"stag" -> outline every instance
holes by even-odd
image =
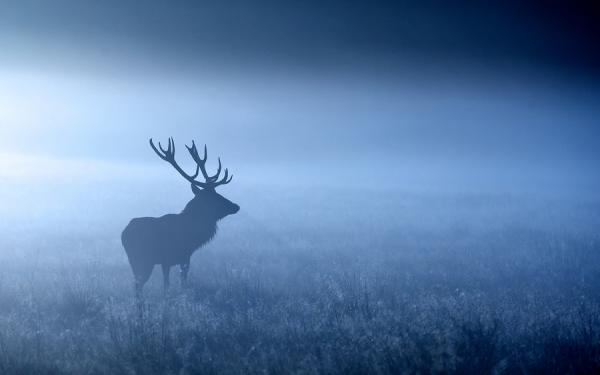
[[[238,212],[239,206],[217,193],[214,188],[230,183],[233,176],[225,169],[223,177],[220,177],[222,167],[219,157],[217,172],[211,176],[206,171],[207,150],[205,144],[203,158],[199,156],[194,140],[191,146],[185,146],[196,164],[196,169],[193,175],[188,174],[175,162],[175,145],[173,139],[169,138],[166,151],[159,142],[158,149],[150,138],[149,142],[152,148],[159,157],[170,164],[182,176],[190,183],[194,197],[179,214],[169,214],[159,217],[144,217],[132,219],[122,233],[121,239],[134,275],[136,296],[141,296],[142,288],[149,278],[155,265],[161,265],[165,292],[169,289],[169,274],[172,266],[179,265],[182,287],[186,284],[192,254],[212,239],[217,231],[217,223],[220,219]],[[197,181],[200,172],[205,181]]]

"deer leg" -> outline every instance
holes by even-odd
[[[170,266],[165,264],[162,264],[163,279],[164,289],[165,294],[166,294],[169,288],[170,283],[169,276],[170,270]]]
[[[141,300],[142,296],[142,290],[143,284],[137,280],[137,277],[136,280],[134,282],[134,287],[135,297],[137,301]]]
[[[189,270],[189,260],[188,262],[180,264],[180,270],[181,284],[182,288],[183,288],[187,286],[187,278]]]
[[[148,280],[152,272],[153,266],[145,264],[137,263],[132,263],[132,267],[134,275],[134,281],[135,295],[138,300],[142,297],[142,289],[144,285]]]

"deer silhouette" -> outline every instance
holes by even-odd
[[[174,169],[190,183],[194,197],[179,214],[169,214],[159,217],[144,217],[132,219],[122,233],[121,239],[134,275],[136,296],[141,296],[142,288],[149,278],[155,265],[162,265],[165,293],[169,287],[169,274],[171,266],[180,265],[181,286],[186,284],[192,254],[212,239],[217,232],[217,223],[220,219],[238,212],[239,206],[217,193],[214,188],[230,183],[233,176],[225,169],[223,178],[219,179],[221,171],[221,162],[219,157],[217,173],[211,177],[206,171],[207,150],[205,145],[203,159],[199,155],[195,143],[186,147],[196,164],[196,169],[193,175],[188,174],[175,162],[175,145],[173,139],[169,138],[166,151],[159,142],[159,149],[149,140],[151,147],[160,158],[172,165]],[[195,180],[201,172],[205,182]]]

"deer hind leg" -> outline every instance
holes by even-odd
[[[153,266],[154,265],[142,263],[131,263],[132,269],[134,274],[135,284],[135,294],[138,299],[142,297],[142,289],[144,285],[148,280],[152,272]]]
[[[189,259],[187,262],[183,263],[180,264],[180,268],[181,284],[182,288],[185,288],[187,285],[187,279],[189,271],[189,265],[190,267]]]
[[[163,280],[164,291],[166,295],[170,285],[170,280],[169,276],[170,272],[170,266],[165,264],[162,264]]]

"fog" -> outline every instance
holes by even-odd
[[[165,139],[170,136],[181,142],[195,141],[210,145],[211,155],[221,155],[241,171],[235,174],[244,182],[272,181],[277,184],[319,184],[343,186],[415,187],[442,186],[472,190],[530,190],[594,186],[597,182],[593,170],[598,159],[597,132],[594,120],[598,117],[598,89],[547,79],[502,82],[497,78],[467,77],[463,83],[452,77],[441,77],[435,82],[426,76],[420,84],[416,78],[368,79],[364,73],[330,76],[314,74],[309,76],[242,72],[210,74],[161,80],[145,77],[104,80],[95,77],[5,70],[2,81],[2,125],[3,153],[14,155],[75,159],[79,158],[118,163],[129,162],[156,163],[147,143],[148,138]]]
[[[597,9],[584,2],[572,5],[505,2],[439,4],[434,2],[269,2],[79,2],[6,1],[0,10],[0,241],[0,372],[5,373],[416,373],[584,373],[597,370],[600,330],[598,260],[600,129],[600,88]],[[234,178],[216,191],[241,206],[240,212],[220,220],[216,237],[192,256],[190,287],[163,292],[158,266],[145,289],[145,301],[134,300],[133,276],[119,236],[131,218],[179,213],[194,196],[189,183],[151,150],[148,139],[165,144],[174,137],[177,161],[190,175],[196,166],[183,145],[208,146],[208,171],[214,173],[218,157]]]
[[[477,5],[435,6],[406,2],[369,7],[358,3],[288,5],[260,2],[252,6],[234,1],[228,5],[206,2],[197,4],[150,2],[143,7],[133,2],[75,5],[68,1],[54,2],[6,2],[0,42],[5,53],[0,72],[0,129],[5,163],[16,162],[20,157],[124,163],[156,163],[145,142],[151,137],[209,144],[212,155],[220,155],[236,168],[236,182],[286,185],[337,186],[484,191],[597,190],[598,132],[596,124],[600,94],[593,35],[595,24],[584,8],[552,6],[539,15],[533,5]]]

